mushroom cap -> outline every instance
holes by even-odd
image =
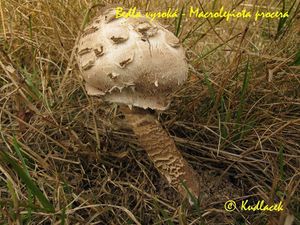
[[[90,95],[102,96],[107,101],[126,104],[144,108],[163,110],[167,108],[171,100],[171,95],[177,87],[187,79],[188,67],[185,56],[185,52],[177,37],[158,23],[142,16],[137,18],[116,18],[115,8],[108,8],[97,17],[93,21],[84,31],[79,40],[77,48],[77,60],[84,79],[87,92]]]

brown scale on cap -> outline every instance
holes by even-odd
[[[132,62],[133,62],[133,57],[129,57],[131,58],[128,58],[120,62],[119,65],[122,67],[120,68],[125,68],[126,66]]]
[[[129,36],[129,32],[127,28],[125,26],[121,25],[122,26],[113,27],[108,31],[107,32],[107,38],[112,40],[114,44],[119,44],[124,42],[128,40]]]
[[[112,72],[106,75],[108,76],[112,79],[115,80],[119,75],[119,74]]]
[[[94,53],[95,53],[96,57],[99,57],[103,55],[104,54],[104,50],[103,45],[99,44],[98,47],[93,49]]]
[[[90,53],[92,50],[92,48],[85,48],[83,49],[77,52],[79,53],[76,53],[80,56],[82,56],[82,55]]]
[[[140,33],[143,37],[152,37],[156,35],[158,31],[158,30],[157,26],[153,25],[151,22],[144,19],[142,19],[133,25],[135,30]]]
[[[85,63],[82,67],[83,70],[87,70],[91,69],[94,65],[94,60],[92,60],[88,61],[86,64]]]
[[[84,30],[84,32],[82,34],[82,38],[86,37],[87,36],[96,32],[99,28],[95,26],[93,26],[89,28]]]
[[[114,10],[110,9],[109,9],[105,11],[104,14],[105,22],[108,23],[112,22],[112,21],[116,20],[116,18]]]
[[[120,37],[112,36],[111,39],[115,44],[118,44],[126,41],[128,39],[126,39],[122,37]]]

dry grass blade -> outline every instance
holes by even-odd
[[[136,218],[131,211],[130,212],[127,208],[119,206],[107,204],[97,204],[93,205],[88,205],[80,207],[75,208],[69,211],[67,211],[67,214],[71,214],[77,211],[77,210],[89,208],[102,207],[108,207],[113,208],[120,209],[125,212],[134,223],[138,225],[142,225],[141,224]]]
[[[151,12],[178,10],[178,17],[170,19],[155,18],[180,38],[187,52],[189,67],[189,78],[187,83],[174,94],[174,100],[167,111],[155,115],[182,153],[184,158],[203,179],[203,197],[211,200],[209,204],[192,207],[180,199],[177,193],[161,177],[128,126],[124,125],[123,118],[117,106],[87,96],[82,78],[74,59],[75,45],[84,27],[101,11],[103,4],[120,4],[117,0],[97,1],[62,1],[56,0],[0,1],[0,156],[0,224],[164,224],[282,224],[286,225],[300,224],[300,191],[299,187],[300,153],[300,86],[299,67],[300,63],[299,0],[283,1],[270,0],[264,1],[239,0],[189,1],[176,0],[156,1],[121,1],[126,8],[134,7]],[[270,213],[265,211],[244,211],[239,208],[231,213],[224,211],[224,203],[230,198],[234,198],[239,207],[246,198],[253,204],[261,200],[271,204],[283,201],[284,211]],[[217,11],[222,7],[226,10],[247,10],[254,15],[250,18],[203,18],[189,17],[190,7],[208,12]],[[262,18],[255,20],[256,12],[279,12],[283,10],[289,11],[289,17],[280,19]],[[3,154],[7,155],[7,160],[3,160]],[[37,193],[43,204],[32,191]],[[232,189],[235,195],[228,194]],[[52,209],[46,212],[47,207]]]

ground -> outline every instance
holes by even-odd
[[[169,109],[163,112],[153,112],[188,161],[203,179],[203,199],[209,199],[208,203],[191,206],[162,178],[138,143],[133,133],[124,123],[122,114],[116,105],[104,102],[99,98],[87,96],[82,78],[74,57],[74,47],[78,36],[93,17],[99,13],[104,5],[119,1],[93,1],[79,0],[75,1],[1,0],[0,5],[0,219],[0,224],[267,224],[300,224],[300,118],[300,45],[299,0],[230,1],[226,0],[204,1],[123,1],[126,7],[136,7],[144,12],[158,12],[178,9],[178,16],[171,18],[154,18],[178,36],[185,48],[190,70],[188,81],[175,92]],[[289,16],[284,18],[229,18],[205,18],[187,17],[191,5],[207,12],[218,11],[223,6],[225,10],[238,12],[244,9],[251,12],[288,12]],[[254,206],[263,200],[269,206],[283,202],[283,211],[243,210],[242,205],[243,200],[248,200],[248,205]],[[229,212],[233,205],[225,210],[224,203],[229,200],[235,200],[237,209]],[[182,11],[186,16],[180,16]]]

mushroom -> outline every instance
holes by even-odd
[[[170,103],[172,93],[187,79],[188,67],[185,56],[185,52],[177,37],[158,23],[143,16],[136,18],[115,18],[115,8],[108,7],[85,29],[79,40],[77,48],[77,61],[85,82],[86,91],[90,95],[102,97],[106,101],[119,104],[126,120],[132,129],[140,144],[145,150],[156,168],[166,179],[172,187],[191,200],[191,196],[199,197],[200,180],[198,175],[183,157],[172,139],[157,120],[146,109],[161,110],[167,109]]]

